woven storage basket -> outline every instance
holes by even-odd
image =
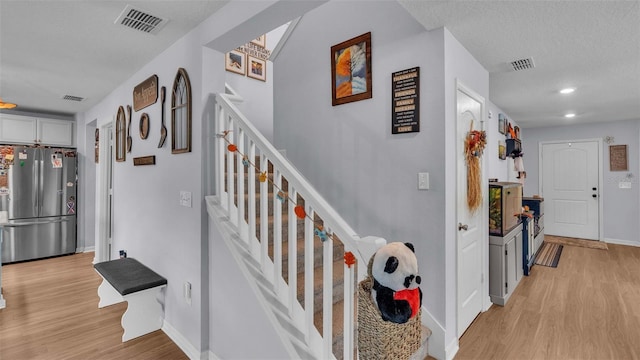
[[[361,281],[358,287],[358,346],[360,358],[365,360],[376,359],[408,359],[420,348],[421,336],[421,311],[407,322],[403,324],[398,324],[388,321],[383,320],[381,315],[377,307],[373,302],[371,295],[371,289],[374,281],[368,276],[365,280]]]

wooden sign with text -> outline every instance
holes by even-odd
[[[156,103],[158,96],[158,75],[153,75],[141,83],[134,87],[133,94],[133,107],[136,112],[150,105]]]
[[[145,156],[143,157],[138,157],[133,159],[134,166],[147,165],[155,165],[155,156]]]
[[[403,70],[392,74],[392,134],[416,132],[420,132],[419,105],[419,66],[414,68]]]

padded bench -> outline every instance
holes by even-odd
[[[94,269],[104,279],[98,289],[99,303],[97,307],[101,308],[125,301],[129,302],[128,307],[122,317],[121,323],[124,330],[121,342],[124,342],[160,329],[163,323],[164,314],[163,309],[157,298],[162,288],[167,286],[167,280],[133,258],[124,258],[94,264]]]

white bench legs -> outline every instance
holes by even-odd
[[[160,329],[163,324],[164,312],[162,306],[157,299],[160,292],[166,285],[157,286],[152,288],[131,293],[123,296],[104,278],[98,289],[98,294],[100,298],[98,307],[101,308],[125,301],[129,304],[121,320],[121,324],[124,330],[122,338],[122,343]]]

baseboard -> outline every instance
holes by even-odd
[[[210,350],[209,351],[204,354],[206,354],[204,358],[204,359],[211,360],[221,360],[221,358],[220,358],[216,355]]]
[[[626,240],[616,239],[606,238],[603,240],[607,243],[615,244],[620,245],[632,246],[636,247],[640,247],[640,243],[635,241]]]
[[[445,341],[445,330],[441,325],[423,305],[422,310],[422,324],[427,327],[432,331],[431,337],[429,338],[428,345],[428,351],[429,355],[437,359],[446,359],[446,351],[444,343]]]
[[[83,252],[87,253],[85,252],[95,252],[95,246],[91,246],[89,247],[85,247],[83,251]]]
[[[459,342],[457,338],[453,338],[455,339],[447,346],[445,350],[446,354],[445,358],[446,360],[450,360],[454,359],[455,356],[459,350]]]
[[[165,320],[161,329],[191,360],[202,360],[204,355],[206,356],[207,353],[202,353],[195,348],[185,337]]]

